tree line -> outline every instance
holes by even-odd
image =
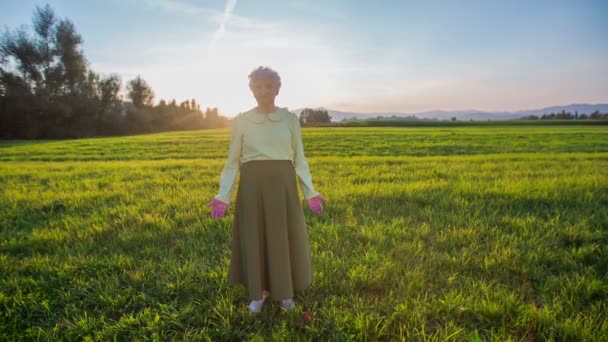
[[[58,18],[51,6],[35,7],[32,21],[33,33],[28,32],[28,26],[22,26],[14,30],[4,30],[0,36],[0,138],[19,139],[48,139],[119,135],[223,127],[229,125],[229,120],[219,115],[217,108],[207,108],[203,111],[194,99],[181,102],[161,100],[154,106],[155,93],[142,77],[138,76],[126,84],[126,100],[122,96],[123,82],[117,74],[101,75],[92,70],[81,48],[84,40],[70,20]]]
[[[323,109],[317,109],[305,108],[300,112],[299,119],[301,125],[310,125],[326,123],[331,123],[331,116],[329,116],[328,111]]]
[[[608,120],[608,113],[602,113],[597,110],[589,114],[584,113],[580,114],[577,112],[573,113],[562,110],[561,112],[555,113],[554,112],[542,114],[541,116],[533,115],[526,116],[521,118],[523,120]]]

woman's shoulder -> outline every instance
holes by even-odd
[[[285,108],[281,108],[281,112],[282,118],[293,121],[294,120],[298,121],[298,115],[290,111],[289,111],[287,107],[283,107]]]
[[[255,109],[249,109],[251,110],[244,111],[237,114],[234,118],[234,123],[241,123],[245,122],[248,118],[250,120],[254,119],[255,111]]]
[[[255,108],[253,108],[248,110],[240,112],[235,116],[235,119],[237,119],[241,120],[252,113],[255,113]]]
[[[299,120],[297,114],[289,111],[287,107],[277,107],[277,110],[271,114],[268,115],[268,119],[275,122],[284,120],[291,123]],[[259,124],[264,123],[266,115],[260,114],[254,108],[244,112],[239,113],[235,118],[235,122],[242,122],[246,120],[255,123]]]

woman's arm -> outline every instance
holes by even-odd
[[[240,167],[240,160],[242,148],[242,137],[241,126],[239,118],[235,118],[231,136],[228,158],[224,166],[220,176],[219,194],[213,198],[228,204],[229,204],[231,199],[235,183]]]
[[[292,139],[292,143],[294,151],[294,165],[295,171],[300,181],[301,186],[304,193],[304,196],[307,200],[320,195],[314,188],[310,171],[310,169],[305,156],[303,147],[300,124],[298,118],[294,114],[292,133],[293,131]]]

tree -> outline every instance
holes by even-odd
[[[555,119],[561,120],[565,120],[572,119],[573,117],[571,113],[564,110],[563,110],[555,115]]]
[[[122,82],[119,75],[113,74],[103,78],[99,81],[99,85],[100,99],[101,105],[104,111],[113,106],[117,106],[121,102],[120,91]]]
[[[205,124],[209,127],[217,127],[219,124],[219,114],[217,108],[206,108],[205,115]]]
[[[154,92],[144,79],[143,79],[138,75],[135,79],[131,80],[127,85],[128,97],[136,108],[140,109],[144,107],[151,106],[153,102],[154,96]]]
[[[190,105],[190,101],[186,100],[181,103],[180,104],[180,109],[185,113],[189,112],[191,109]]]
[[[21,78],[27,86],[29,91],[35,88],[36,84],[39,84],[42,78],[39,68],[40,58],[36,46],[24,27],[22,27],[14,32],[6,31],[0,39],[0,51],[2,54],[2,61],[4,65],[10,64],[12,60],[18,73],[19,71],[19,75],[11,71],[2,71],[14,75]]]
[[[194,100],[196,99],[191,99],[191,109],[194,111],[200,111],[200,105],[198,105],[196,101]]]
[[[75,136],[84,132],[75,126],[79,120],[90,125],[91,121],[84,117],[90,117],[95,110],[88,101],[95,97],[91,92],[96,81],[93,74],[87,74],[87,62],[79,47],[83,40],[76,31],[75,26],[67,19],[59,20],[50,5],[35,8],[32,21],[34,32],[32,37],[26,30],[26,26],[21,26],[18,30],[4,32],[0,38],[0,62],[2,66],[0,73],[0,87],[3,96],[1,109],[2,120],[14,123],[11,130],[3,130],[2,135],[31,138],[39,138],[70,135]]]
[[[87,61],[79,48],[83,41],[81,37],[76,31],[74,24],[70,21],[65,19],[58,22],[54,10],[47,4],[44,8],[36,7],[32,22],[36,36],[31,37],[23,26],[13,32],[8,31],[3,34],[0,40],[0,50],[2,54],[2,60],[5,65],[9,60],[13,60],[24,81],[28,83],[34,94],[45,96],[51,96],[59,94],[72,94],[77,90],[77,85],[86,78]]]
[[[205,120],[198,103],[193,99],[183,101],[179,107],[175,99],[168,103],[164,101],[153,108],[154,92],[140,75],[127,84],[127,94],[133,105],[124,103],[121,95],[122,81],[118,75],[103,76],[90,69],[81,47],[84,40],[70,20],[59,18],[50,6],[35,7],[32,20],[31,31],[25,26],[0,32],[0,137],[21,139],[56,138],[71,138],[89,136],[163,131],[169,129],[194,129],[224,127],[228,120],[220,116],[217,108],[209,109]]]
[[[82,38],[76,31],[72,22],[66,19],[59,22],[56,33],[56,52],[60,60],[59,68],[58,72],[62,75],[64,92],[70,94],[75,94],[78,90],[78,85],[86,78],[87,62],[82,52],[78,50],[79,46],[83,42]]]
[[[52,91],[54,76],[53,70],[55,55],[54,33],[55,29],[54,27],[57,19],[52,8],[47,4],[44,8],[36,7],[33,22],[35,32],[39,35],[36,43],[38,52],[42,66],[42,73],[46,82],[44,90],[47,94]]]
[[[589,115],[589,119],[595,120],[603,118],[602,117],[601,113],[597,110],[593,112]]]
[[[327,110],[306,108],[301,111],[299,119],[301,124],[302,125],[306,124],[331,123],[331,116],[329,116]]]

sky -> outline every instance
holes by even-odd
[[[273,0],[46,0],[1,0],[0,5],[0,28],[10,31],[24,24],[30,26],[34,7],[50,4],[60,18],[69,18],[84,39],[82,49],[92,69],[102,75],[119,74],[124,84],[139,75],[149,83],[156,95],[156,99],[177,100],[195,99],[203,107],[217,107],[223,115],[232,116],[256,106],[248,85],[248,74],[257,66],[270,66],[279,72],[283,83],[276,104],[287,108],[319,107],[355,112],[396,112],[411,113],[434,110],[457,110],[514,111],[577,103],[608,103],[608,1],[574,0],[416,0]]]

